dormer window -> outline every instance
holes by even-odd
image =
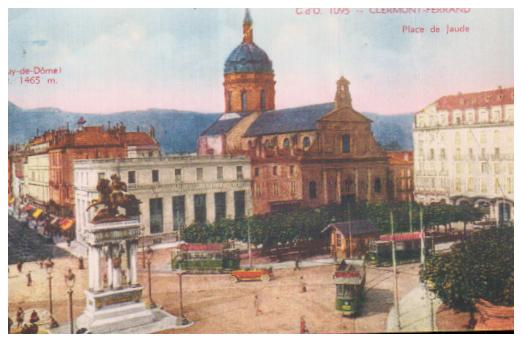
[[[308,148],[310,145],[310,138],[306,136],[306,137],[303,138],[303,146],[304,148]]]

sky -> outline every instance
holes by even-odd
[[[443,95],[494,89],[499,86],[509,87],[514,85],[513,33],[513,9],[473,9],[468,13],[445,14],[437,13],[372,13],[368,10],[357,11],[353,9],[349,14],[333,15],[326,8],[318,15],[303,15],[295,9],[251,9],[254,26],[254,42],[269,55],[273,63],[276,82],[276,108],[283,108],[334,101],[335,81],[342,75],[349,79],[354,108],[360,111],[390,114],[417,112]],[[9,100],[22,108],[55,107],[63,110],[87,113],[102,113],[159,108],[221,113],[224,107],[223,72],[224,63],[229,54],[242,40],[243,9],[9,9],[9,70],[42,68],[49,69],[59,68],[60,74],[42,75],[40,84],[32,84],[17,72],[9,78]],[[446,25],[469,27],[469,32],[446,34]],[[425,28],[425,33],[403,33],[403,25]],[[432,24],[440,27],[441,33],[429,33]]]

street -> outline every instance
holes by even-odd
[[[187,329],[174,331],[165,331],[164,333],[298,333],[300,317],[304,316],[308,329],[313,333],[385,332],[388,314],[393,304],[393,276],[390,268],[367,268],[366,297],[361,314],[356,319],[344,318],[334,310],[335,287],[332,282],[333,265],[305,268],[298,271],[291,269],[274,270],[275,278],[269,282],[248,282],[232,283],[229,275],[224,274],[212,275],[187,275],[183,277],[184,314],[196,324]],[[48,285],[45,270],[35,263],[29,263],[24,266],[24,272],[18,275],[14,265],[10,266],[9,291],[9,314],[12,319],[19,304],[26,312],[31,308],[48,309]],[[66,289],[63,276],[70,266],[77,277],[74,293],[74,314],[76,318],[82,311],[85,304],[83,291],[87,285],[88,270],[79,271],[77,259],[72,257],[55,258],[53,286],[54,310],[56,320],[62,324],[68,321]],[[153,300],[169,312],[177,314],[179,309],[177,276],[170,272],[166,272],[169,250],[162,250],[155,253],[152,278]],[[418,264],[399,265],[399,285],[400,297],[404,296],[418,284]],[[139,280],[146,287],[143,298],[146,302],[147,285],[146,274],[141,269]],[[25,274],[29,269],[33,273],[33,286],[27,288]],[[301,276],[307,288],[306,293],[301,293]],[[256,316],[255,299],[257,294],[260,311]]]
[[[26,262],[40,260],[50,257],[58,257],[65,256],[69,253],[51,243],[44,237],[34,230],[28,228],[26,224],[20,222],[8,215],[8,262],[10,265],[22,261]]]

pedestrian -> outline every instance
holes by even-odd
[[[9,317],[8,318],[8,332],[10,335],[12,326],[14,324],[13,320]]]
[[[31,271],[27,271],[29,272],[26,274],[27,281],[27,285],[28,287],[32,286],[32,278]]]
[[[79,266],[78,265],[79,270],[83,270],[84,268],[84,261],[83,256],[80,256],[78,260]]]
[[[39,263],[40,268],[43,269],[44,265],[44,260],[40,260]]]
[[[256,294],[254,298],[254,301],[255,315],[258,316],[262,314],[262,310],[261,312],[260,307],[259,298],[257,294]]]
[[[17,327],[21,327],[23,325],[24,319],[24,310],[20,307],[18,307],[16,314]]]
[[[304,316],[301,316],[300,321],[300,333],[302,334],[309,333],[308,329],[307,329],[305,320]]]
[[[300,278],[300,281],[301,293],[303,293],[307,292],[307,289],[306,284],[302,275]]]
[[[30,323],[35,324],[40,320],[40,319],[37,312],[33,308],[33,310],[30,317]]]
[[[22,273],[23,265],[23,261],[19,261],[18,263],[17,261],[17,269],[19,273]]]
[[[295,264],[294,271],[300,270],[300,254],[297,254],[297,256],[295,260]]]

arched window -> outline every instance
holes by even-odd
[[[377,177],[376,179],[375,177],[374,184],[374,192],[376,193],[380,193],[382,189],[381,179]]]
[[[290,146],[290,140],[287,138],[285,138],[283,142],[283,147],[285,148],[289,148]]]
[[[246,91],[242,91],[241,94],[241,108],[242,112],[246,112],[247,110],[247,93]]]
[[[316,182],[315,181],[311,181],[310,183],[309,181],[309,198],[311,199],[315,199],[317,196]]]
[[[342,152],[345,153],[349,153],[350,151],[350,136],[347,134],[346,134],[342,136]]]
[[[260,107],[261,111],[264,111],[266,107],[266,101],[265,92],[263,88],[260,93]]]
[[[307,136],[306,135],[303,139],[303,144],[304,148],[308,148],[310,145],[310,138]]]

